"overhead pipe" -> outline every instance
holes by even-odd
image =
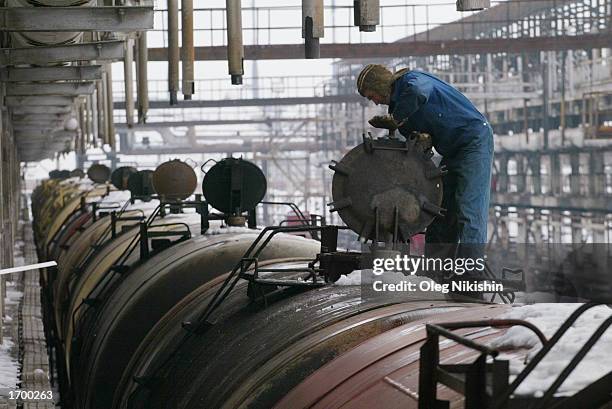
[[[241,0],[226,0],[227,34],[227,42],[229,73],[231,76],[231,83],[234,85],[241,85],[244,72],[243,64],[244,58],[244,51],[242,33],[242,29]]]
[[[473,11],[482,10],[490,7],[490,0],[457,0],[456,5],[456,11]]]
[[[86,148],[85,140],[86,134],[86,119],[85,104],[80,103],[78,107],[78,119],[79,125],[77,133],[75,140],[79,148],[74,150],[81,155],[85,154]]]
[[[106,135],[106,141],[113,150],[115,147],[115,134],[113,112],[113,105],[112,66],[111,62],[106,65],[106,99],[105,97],[106,107],[105,112],[107,132]]]
[[[87,145],[91,145],[92,133],[92,118],[93,114],[92,109],[92,94],[86,96],[85,107],[85,112],[86,118],[85,123],[86,141]]]
[[[305,41],[305,58],[310,59],[316,59],[320,58],[320,48],[319,39],[324,37],[324,9],[323,0],[302,0],[302,37]]]
[[[191,100],[195,91],[194,86],[194,54],[193,9],[193,0],[182,0],[181,7],[182,24],[181,28],[182,38],[181,54],[182,66],[182,91],[185,100]]]
[[[178,4],[178,0],[168,0],[168,77],[169,83],[170,105],[174,105],[178,102],[177,97],[179,86],[179,61],[180,55],[178,31],[179,31],[178,16],[178,12],[179,8]]]
[[[134,111],[135,107],[133,91],[133,64],[134,60],[133,51],[133,40],[128,37],[125,41],[125,49],[123,65],[124,67],[125,99],[126,119],[127,126],[131,128],[134,124]]]
[[[379,0],[354,0],[354,25],[359,26],[360,32],[372,32],[376,31],[376,26],[380,24],[380,4]]]
[[[145,124],[149,107],[148,90],[148,73],[147,69],[148,61],[147,34],[146,32],[141,32],[138,37],[137,84],[138,124]]]
[[[100,136],[99,131],[99,127],[101,115],[98,110],[99,94],[100,86],[103,81],[97,81],[97,86],[95,91],[91,96],[92,124],[92,138],[91,143],[94,148],[97,147],[97,141]]]

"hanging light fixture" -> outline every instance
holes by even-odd
[[[473,11],[482,10],[490,7],[490,0],[457,0],[456,5],[458,11]]]

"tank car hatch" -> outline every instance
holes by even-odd
[[[203,181],[202,187],[203,193],[208,203],[216,209],[227,214],[240,214],[244,211],[252,209],[263,199],[266,193],[267,185],[266,177],[258,166],[248,161],[241,158],[233,158],[229,157],[218,162],[207,171]]]
[[[332,212],[336,211],[349,228],[359,234],[361,241],[407,242],[414,234],[422,231],[438,216],[443,216],[444,209],[440,207],[442,200],[442,177],[445,172],[443,168],[438,168],[431,159],[433,155],[430,149],[423,151],[422,146],[417,143],[417,139],[402,141],[390,138],[382,138],[378,139],[364,138],[364,142],[353,149],[338,162],[333,161],[330,167],[335,173],[332,182],[332,201],[329,205]]]
[[[180,160],[177,159],[165,162],[158,166],[154,172],[152,180],[155,191],[162,197],[169,200],[185,200],[195,191],[197,184],[197,178],[193,169],[186,163]]]
[[[112,184],[119,190],[124,190],[128,189],[128,183],[129,177],[133,174],[138,172],[138,170],[131,166],[123,166],[114,170],[111,175],[110,179]]]
[[[96,183],[104,183],[108,181],[111,173],[109,168],[105,165],[101,164],[94,164],[87,170],[87,175],[89,179]]]

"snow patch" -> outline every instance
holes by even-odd
[[[10,330],[13,320],[11,316],[5,314],[4,318],[3,339],[0,345],[0,391],[15,389],[17,385],[19,369],[16,347],[12,339]],[[16,282],[11,281],[6,281],[6,291],[5,306],[8,307],[6,312],[17,312],[14,306],[19,304],[23,296],[22,292],[15,289]]]
[[[386,284],[396,284],[402,282],[412,282],[416,284],[422,281],[431,281],[431,279],[425,277],[413,275],[406,275],[401,272],[388,271],[376,277],[372,272],[372,270],[356,270],[348,275],[341,276],[339,280],[335,282],[335,285],[362,285],[362,278],[366,278],[364,284],[370,284],[375,280],[379,280]]]
[[[211,227],[206,231],[205,235],[216,235],[232,233],[259,233],[262,231],[259,229],[251,229],[247,227],[239,226],[228,226],[224,227]]]
[[[12,353],[14,346],[13,341],[7,337],[6,337],[0,345],[0,389],[15,389],[17,385],[18,373],[18,363],[16,359],[12,357]]]
[[[112,204],[113,203],[121,204],[121,205],[130,199],[131,195],[129,191],[111,191],[108,195],[104,196],[99,202],[101,204],[108,203]]]
[[[348,275],[342,275],[339,280],[335,282],[335,285],[344,286],[357,285],[361,285],[361,282],[362,270],[356,270],[354,271]]]
[[[521,395],[541,396],[605,319],[612,315],[612,309],[606,306],[598,306],[586,311],[564,335],[557,344],[536,367],[517,389],[516,394]],[[562,396],[572,395],[608,373],[612,365],[612,331],[608,329],[557,391],[557,395]],[[544,303],[517,307],[500,317],[525,320],[537,326],[549,339],[560,326],[580,304]],[[526,361],[511,356],[510,363],[511,380],[519,373],[541,348],[540,341],[534,333],[526,328],[515,326],[491,343],[492,348],[505,349],[529,348]]]

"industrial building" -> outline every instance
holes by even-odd
[[[612,407],[612,309],[612,68],[612,0],[206,0],[0,0],[0,408],[125,409],[342,408],[599,409]],[[369,69],[389,69],[388,94],[376,94],[365,84]],[[479,206],[484,241],[470,240],[464,231],[477,225],[468,210]],[[492,134],[491,154],[475,132],[475,123]],[[442,140],[447,129],[451,139],[469,138],[450,153]],[[485,179],[473,176],[478,165],[487,169]],[[400,118],[401,108],[415,102],[414,109]],[[394,124],[379,127],[381,116]]]

